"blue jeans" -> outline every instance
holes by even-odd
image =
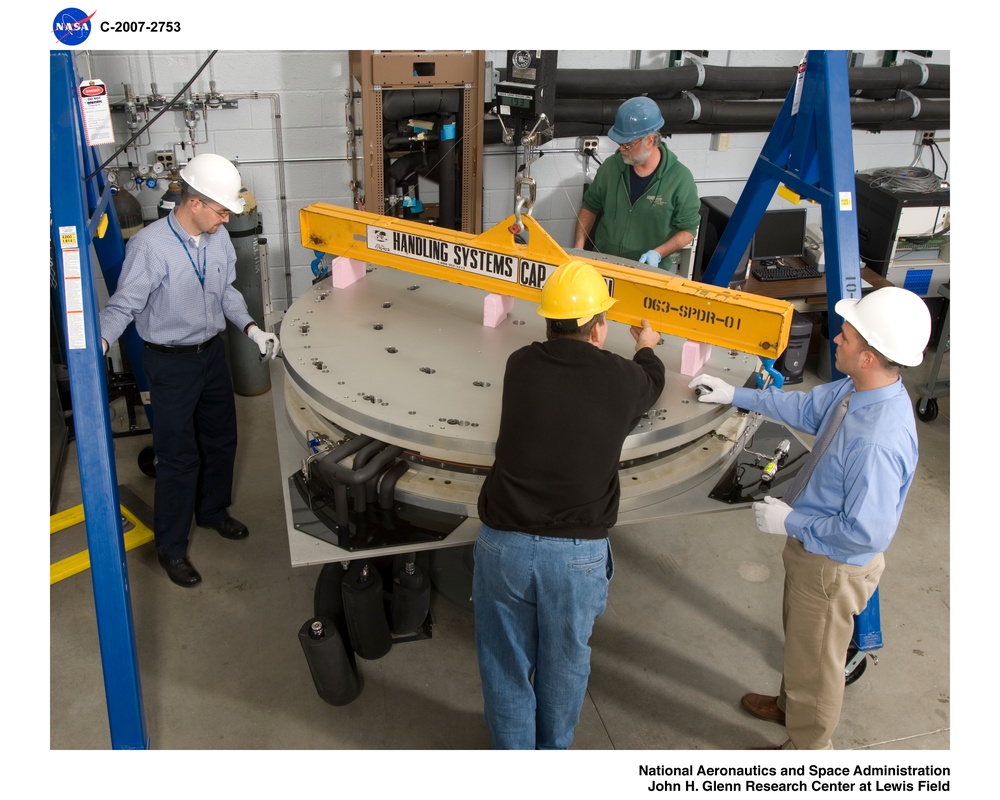
[[[482,525],[476,545],[473,575],[473,596],[476,640],[486,719],[494,749],[565,749],[570,746],[580,715],[590,672],[590,637],[595,620],[605,611],[609,583],[614,569],[609,540],[551,538],[495,529]]]

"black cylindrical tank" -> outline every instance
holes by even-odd
[[[181,197],[181,185],[179,181],[174,180],[169,183],[167,190],[161,198],[158,204],[157,211],[158,218],[166,217],[175,208]]]
[[[243,187],[240,193],[246,204],[241,214],[231,214],[225,225],[237,254],[235,287],[244,297],[250,314],[258,327],[265,331],[264,308],[265,281],[261,269],[261,261],[258,240],[259,216],[256,200],[251,192]],[[230,323],[227,327],[227,349],[235,393],[244,396],[256,396],[267,392],[270,388],[269,364],[260,360],[260,351],[252,340]]]
[[[361,680],[348,658],[344,643],[334,623],[329,619],[322,617],[313,617],[303,624],[299,632],[299,639],[319,696],[326,702],[335,706],[343,706],[354,700],[361,693]]]
[[[391,633],[399,635],[414,633],[422,626],[429,613],[431,587],[428,575],[416,562],[416,553],[406,555],[403,564],[395,573],[393,578],[391,608],[389,617]]]
[[[363,560],[353,562],[342,582],[344,608],[352,647],[357,654],[366,660],[375,660],[387,654],[392,647],[392,638],[389,628],[383,596],[383,584],[381,576],[372,563]]]
[[[113,203],[122,233],[123,240],[127,242],[130,237],[142,229],[144,225],[141,205],[135,196],[125,189],[119,188],[113,195]]]

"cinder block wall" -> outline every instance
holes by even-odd
[[[238,99],[238,108],[212,110],[194,127],[195,152],[214,152],[239,162],[242,178],[257,200],[268,244],[269,285],[274,309],[282,310],[311,283],[313,253],[300,245],[298,211],[314,201],[351,206],[351,165],[348,159],[346,105],[349,79],[347,51],[219,51],[190,89],[196,94],[208,94],[213,80],[218,93]],[[203,64],[207,51],[80,51],[77,63],[80,78],[98,78],[108,85],[113,102],[124,100],[126,83],[136,96],[149,97],[154,82],[159,93],[171,99]],[[765,140],[767,133],[731,133],[727,151],[713,151],[710,134],[686,134],[670,136],[667,144],[692,171],[701,195],[721,195],[737,200]],[[584,188],[598,166],[574,152],[553,152],[532,164],[529,171],[538,186],[533,215],[560,244],[571,246],[575,217]],[[489,228],[514,213],[515,147],[489,144],[484,153],[483,225]],[[855,169],[910,165],[916,156],[913,131],[853,132]],[[116,162],[119,167],[152,162],[155,150],[173,150],[182,162],[194,154],[180,143],[191,138],[180,111],[167,111]],[[657,68],[665,65],[666,51],[560,51],[560,68]],[[792,66],[800,60],[803,51],[711,51],[705,63],[723,66]],[[147,220],[153,220],[166,185],[162,180],[155,188],[133,187]],[[118,143],[130,137],[123,114],[113,115]],[[542,150],[573,150],[576,140],[552,139]],[[506,51],[487,51],[486,59],[501,67],[506,64]],[[602,136],[599,155],[602,160],[614,152],[615,144]],[[949,63],[950,51],[935,51],[930,63]],[[882,51],[865,52],[865,64],[881,63]],[[810,208],[809,222],[820,222],[819,207]],[[949,143],[939,145],[950,162]],[[777,196],[771,206],[788,205]],[[930,167],[928,155],[921,166]],[[105,158],[113,149],[104,146]]]

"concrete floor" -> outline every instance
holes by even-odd
[[[127,558],[145,718],[151,750],[481,750],[490,746],[483,718],[471,611],[434,592],[432,638],[397,644],[379,661],[359,661],[365,688],[354,702],[337,708],[318,697],[297,638],[300,625],[312,615],[314,585],[320,567],[290,567],[271,396],[237,397],[240,437],[233,515],[249,524],[250,539],[228,542],[209,530],[195,529],[189,554],[205,580],[192,591],[172,585],[158,565],[152,543],[130,551]],[[612,539],[616,564],[607,611],[593,634],[592,678],[573,748],[579,750],[737,750],[783,742],[783,728],[750,718],[738,705],[744,691],[777,692],[781,662],[781,538],[758,533],[746,508],[615,530]],[[950,614],[950,400],[946,396],[933,423],[917,422],[922,458],[881,582],[881,617],[884,645],[859,681],[848,687],[835,745],[838,750],[949,750],[951,733]],[[111,748],[90,573],[85,572],[50,586],[50,748],[57,751]],[[138,451],[150,443],[149,436],[115,438],[118,482],[151,505],[153,482],[136,468]],[[81,502],[75,450],[70,445],[55,511]],[[86,545],[81,530],[51,536],[53,561]],[[929,351],[924,366],[906,371],[904,379],[915,400],[934,353]],[[817,382],[812,356],[804,387]],[[948,377],[949,354],[940,377]]]

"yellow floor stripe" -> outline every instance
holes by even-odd
[[[50,565],[50,585],[90,568],[89,550],[85,550]],[[129,551],[153,540],[153,532],[124,506],[120,506],[121,514],[135,526],[124,534],[125,551]],[[59,513],[50,517],[50,535],[84,521],[83,504]]]

